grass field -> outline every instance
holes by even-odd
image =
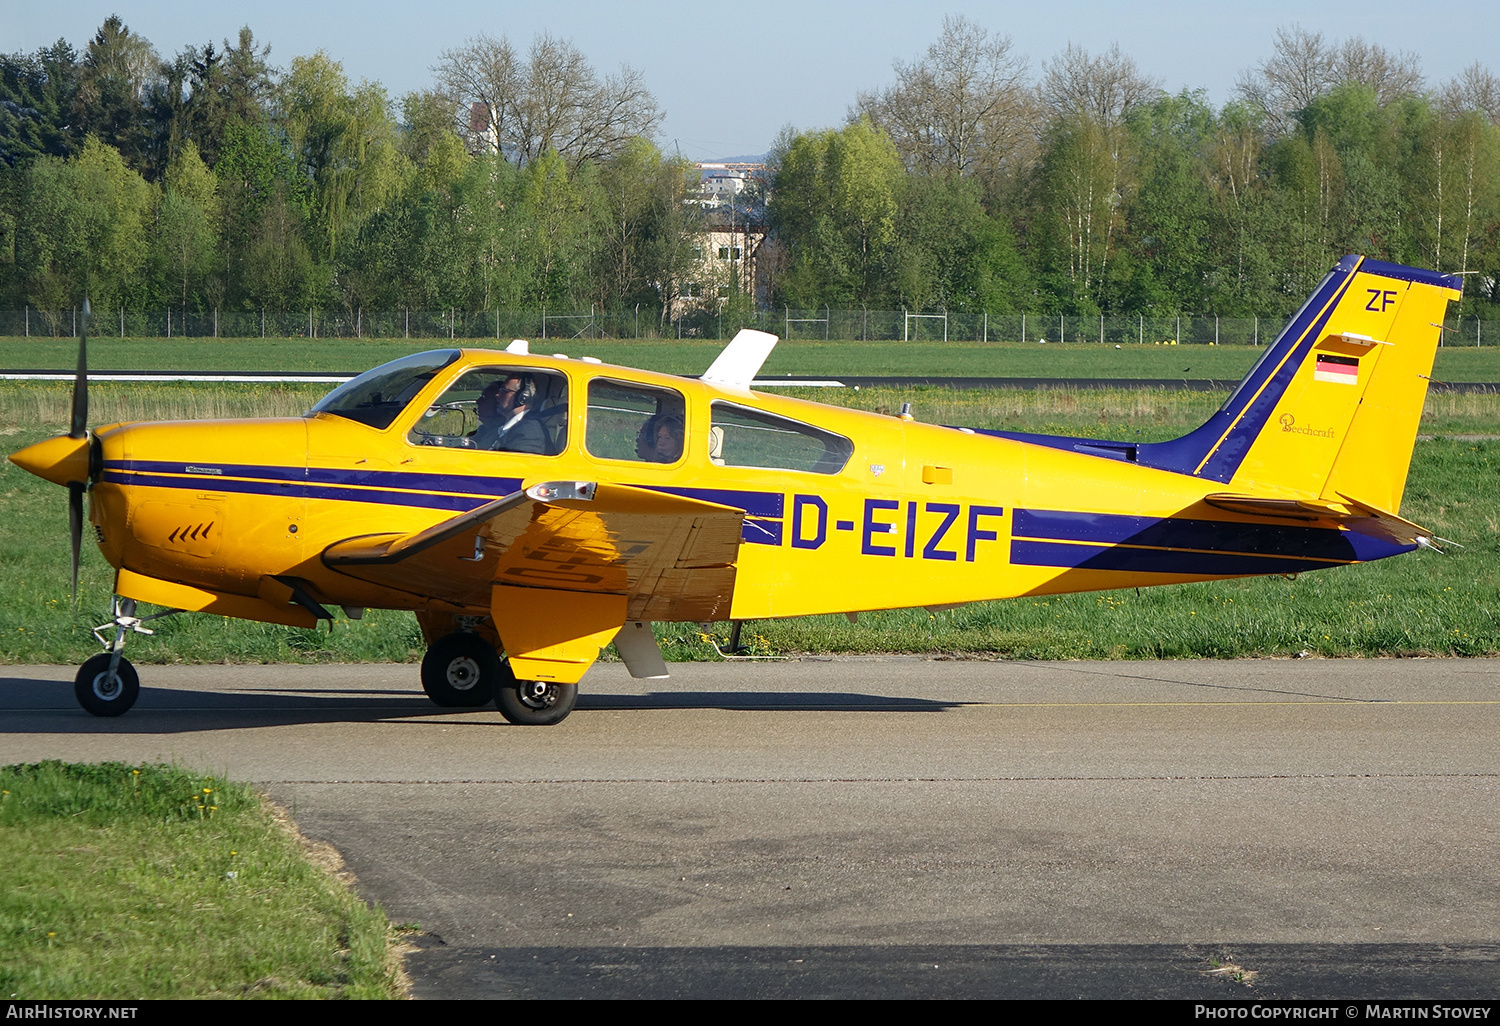
[[[1286,655],[1306,651],[1325,655],[1500,654],[1500,442],[1440,438],[1418,444],[1402,514],[1465,546],[1441,555],[1424,551],[1377,563],[1303,575],[1295,580],[1273,578],[977,604],[933,615],[919,609],[865,614],[856,627],[839,616],[752,623],[744,636],[765,652],[940,652],[1058,658]],[[0,662],[79,662],[97,649],[87,629],[108,620],[111,570],[93,546],[84,546],[78,613],[71,611],[67,591],[66,493],[6,463],[0,469],[5,516],[0,522]],[[1120,390],[956,390],[927,389],[805,390],[810,398],[887,411],[910,399],[921,421],[1149,441],[1174,437],[1202,422],[1222,398],[1208,393]],[[359,623],[341,621],[316,632],[198,615],[159,620],[155,637],[132,637],[128,653],[135,662],[405,661],[420,658],[423,642],[410,614],[373,610]],[[148,385],[99,385],[91,389],[92,421],[298,414],[322,391],[319,387]],[[64,429],[69,411],[66,384],[0,383],[0,437],[9,452]],[[1423,430],[1441,436],[1500,435],[1500,396],[1436,395],[1429,399]],[[657,628],[669,659],[714,658],[695,626],[663,624]]]
[[[388,955],[389,928],[383,915],[358,900],[344,885],[309,860],[303,846],[247,786],[169,766],[53,763],[0,767],[0,863],[6,867],[0,894],[0,993],[13,999],[312,998],[397,998],[403,994]]]
[[[763,369],[765,375],[866,376],[915,375],[989,377],[1206,379],[1238,382],[1264,350],[1248,346],[1193,346],[1127,345],[1119,349],[1096,343],[1072,343],[812,342],[796,341],[779,344]],[[96,369],[218,371],[357,372],[414,352],[448,346],[447,340],[390,341],[314,340],[117,339],[105,337],[90,339],[90,366]],[[533,342],[534,352],[596,357],[609,363],[679,374],[701,374],[710,364],[723,343],[706,341],[565,341]],[[76,363],[76,339],[0,339],[0,368],[72,370]],[[1447,347],[1439,351],[1433,376],[1445,381],[1500,381],[1500,347]],[[477,346],[498,346],[481,340]]]

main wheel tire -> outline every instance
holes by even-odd
[[[509,682],[509,675],[498,654],[479,636],[470,632],[460,631],[442,637],[430,646],[421,664],[421,679],[424,691],[435,704],[445,707],[474,708],[484,706],[494,698],[497,687]]]
[[[80,668],[75,678],[75,696],[81,707],[94,716],[107,717],[119,716],[129,710],[139,697],[139,677],[128,659],[120,658],[114,674],[110,673],[110,653],[105,652],[90,658]]]
[[[501,685],[496,694],[497,706],[506,720],[515,725],[554,725],[567,717],[576,703],[578,691],[576,684],[561,684],[537,681],[515,680],[508,685]]]

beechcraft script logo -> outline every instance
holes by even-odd
[[[1285,413],[1280,416],[1279,421],[1283,432],[1323,438],[1333,438],[1335,433],[1332,427],[1321,429],[1312,427],[1297,425],[1294,416],[1290,413]]]

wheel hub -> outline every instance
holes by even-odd
[[[121,684],[118,674],[113,674],[106,671],[98,674],[93,678],[92,687],[94,694],[103,701],[112,701],[119,696],[121,689]]]
[[[446,672],[447,683],[457,691],[468,691],[473,689],[479,681],[481,673],[478,663],[473,659],[467,656],[462,656],[452,660],[448,665]]]
[[[555,686],[549,683],[540,681],[522,681],[519,687],[519,692],[522,702],[531,708],[542,709],[552,706],[557,700],[557,692]]]

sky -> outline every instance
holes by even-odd
[[[1237,5],[1161,0],[1148,5],[1084,0],[1014,3],[949,2],[945,7],[905,0],[766,0],[734,5],[676,0],[556,0],[546,3],[505,0],[366,0],[356,3],[273,0],[153,0],[149,4],[125,0],[0,0],[0,52],[29,52],[63,37],[80,49],[112,12],[169,58],[187,45],[235,38],[243,23],[272,48],[271,63],[284,68],[293,57],[325,49],[352,78],[379,81],[393,98],[430,85],[443,51],[481,33],[505,37],[522,50],[542,31],[572,41],[602,74],[627,63],[640,71],[666,114],[656,142],[667,152],[699,160],[764,153],[783,125],[805,130],[839,126],[859,91],[877,89],[894,82],[893,61],[917,61],[940,33],[944,14],[962,15],[996,34],[1008,35],[1038,77],[1043,64],[1073,42],[1094,53],[1115,44],[1169,91],[1202,89],[1215,106],[1233,98],[1238,76],[1270,56],[1276,27],[1297,25],[1336,41],[1352,35],[1419,56],[1430,85],[1439,85],[1478,59],[1500,74],[1500,4],[1465,1],[1439,4],[1367,0],[1360,4],[1273,0]]]

